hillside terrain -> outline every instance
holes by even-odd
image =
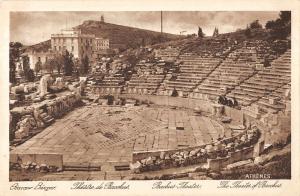
[[[97,21],[90,20],[82,22],[84,23],[75,27],[75,28],[80,29],[83,33],[94,34],[98,37],[108,38],[112,47],[136,48],[142,45],[150,45],[164,41],[168,41],[178,39],[182,36],[173,34],[163,33],[162,37],[161,34],[162,33],[153,31],[125,26]]]
[[[160,34],[162,33],[148,30],[125,26],[97,21],[89,20],[82,23],[83,24],[73,27],[76,29],[81,29],[82,33],[89,34],[93,34],[97,37],[105,38],[110,40],[110,47],[115,48],[125,49],[130,48],[136,48],[145,45],[150,45],[159,43],[167,41],[182,39],[183,37],[179,35],[170,34],[166,33]],[[27,47],[25,48],[29,49],[33,49],[38,52],[43,51],[47,51],[51,47],[51,43],[50,39]]]
[[[47,52],[51,47],[51,41],[50,39],[30,46],[24,46],[25,51],[32,50],[36,52]]]

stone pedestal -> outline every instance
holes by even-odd
[[[256,66],[256,70],[262,70],[264,66],[263,64],[259,63],[254,66]]]
[[[273,105],[277,105],[279,100],[278,98],[269,98],[269,104]]]
[[[58,89],[63,89],[65,86],[65,84],[62,77],[57,77],[54,84],[55,84]]]
[[[39,87],[40,92],[40,96],[43,96],[48,93],[47,89],[48,85],[48,82],[50,78],[50,75],[46,75],[42,76],[42,77],[40,81],[40,89]]]
[[[246,114],[256,119],[262,118],[261,117],[261,116],[259,112],[260,112],[259,107],[258,105],[253,105],[248,107],[246,107],[248,108],[244,110]]]
[[[224,105],[218,104],[212,104],[212,114],[217,117],[219,117],[223,115],[224,111]]]
[[[178,95],[179,97],[183,97],[183,92],[182,91],[178,91]]]
[[[264,149],[265,141],[262,139],[261,139],[255,144],[254,149],[253,156],[255,157],[260,156]]]
[[[286,101],[286,104],[285,113],[287,116],[291,116],[291,101]]]

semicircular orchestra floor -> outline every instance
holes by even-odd
[[[124,107],[108,106],[97,106],[85,106],[77,109],[60,119],[40,133],[14,149],[12,153],[25,153],[29,154],[54,153],[62,154],[64,166],[102,166],[112,166],[128,164],[131,162],[133,151],[146,151],[151,150],[174,149],[199,145],[208,143],[224,135],[229,137],[231,133],[225,130],[223,125],[211,118],[195,114],[192,110],[179,109],[175,109],[165,106],[153,106],[149,107],[145,106]]]

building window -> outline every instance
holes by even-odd
[[[59,51],[61,51],[61,46],[59,46]]]
[[[58,50],[57,49],[56,45],[55,47],[54,45],[54,51]]]
[[[72,51],[74,51],[74,46],[72,46]]]
[[[49,60],[48,59],[48,57],[45,57],[45,61]]]
[[[41,61],[41,57],[38,57],[38,61]]]

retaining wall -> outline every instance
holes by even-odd
[[[210,113],[212,113],[212,108],[211,104],[213,103],[203,100],[189,98],[175,97],[174,97],[158,95],[149,95],[129,94],[121,94],[120,97],[127,98],[136,99],[140,101],[150,102],[155,104],[158,105],[165,105],[170,106],[187,108],[192,109],[199,108],[199,110]]]
[[[209,169],[214,170],[220,170],[228,165],[236,162],[253,158],[254,148],[253,146],[245,148],[244,149],[229,153],[230,154],[226,157],[222,158],[211,159],[207,159],[208,167]]]

